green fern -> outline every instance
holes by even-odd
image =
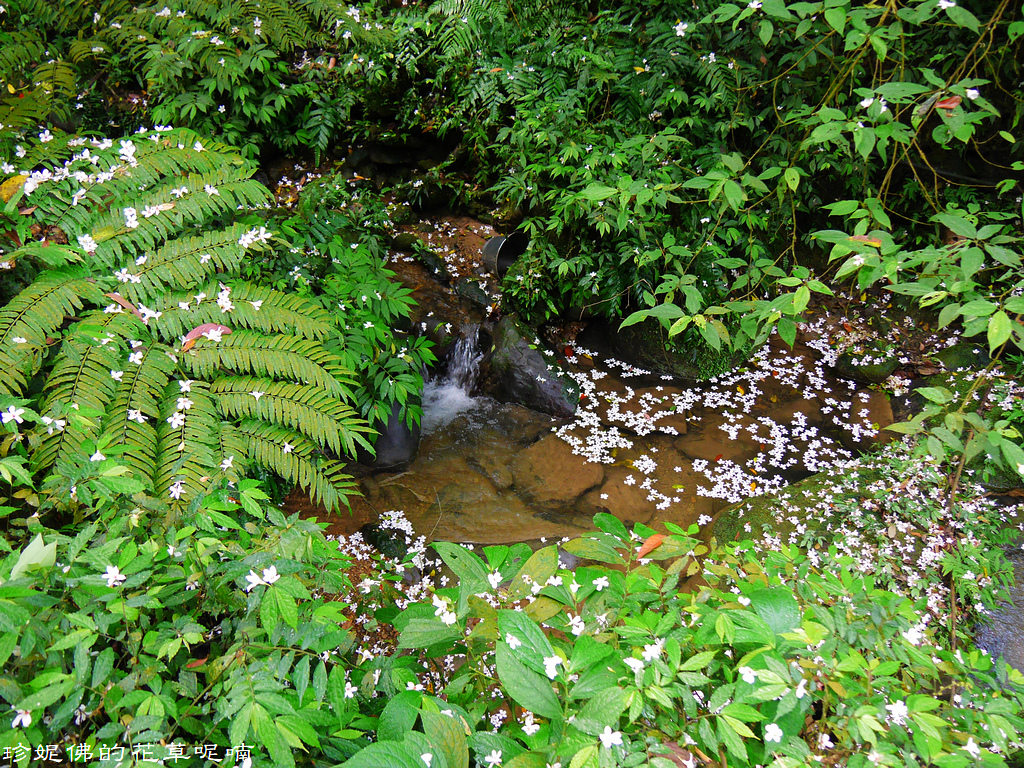
[[[323,344],[338,326],[324,310],[307,300],[232,279],[245,257],[271,236],[262,229],[235,224],[218,228],[217,221],[267,201],[267,190],[248,178],[254,168],[228,149],[186,130],[156,131],[119,143],[72,138],[54,139],[45,151],[50,158],[66,158],[64,170],[34,170],[25,187],[38,217],[58,225],[86,251],[85,265],[46,272],[0,311],[0,361],[10,373],[0,385],[7,394],[20,394],[43,363],[43,351],[69,317],[78,315],[60,343],[43,387],[43,411],[49,420],[31,457],[38,470],[64,465],[87,445],[101,456],[105,446],[117,446],[134,473],[176,513],[184,513],[223,480],[236,480],[252,462],[261,465],[307,487],[312,497],[334,509],[352,489],[337,459],[327,459],[321,452],[354,456],[357,445],[368,449],[369,426],[352,407],[352,375]],[[10,254],[13,259],[32,258],[32,247]]]

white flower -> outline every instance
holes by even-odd
[[[276,569],[276,565],[264,570],[262,575],[264,583],[268,585],[272,584],[281,578]]]
[[[208,184],[203,187],[209,196],[218,195],[219,197],[219,191],[213,186]]]
[[[90,235],[86,234],[87,235],[82,235],[77,238],[79,245],[86,251],[91,253],[96,251],[98,246],[94,239]]]
[[[756,680],[756,671],[748,666],[740,667],[738,671],[745,682],[752,685]]]
[[[807,679],[801,679],[795,691],[795,695],[798,700],[803,698],[807,693]]]
[[[344,698],[354,698],[358,692],[358,688],[350,682],[346,681],[344,693]]]
[[[119,371],[111,370],[110,373],[112,379],[121,383],[124,371]]]
[[[201,142],[197,140],[194,145],[193,148],[196,152],[200,152],[204,151],[204,147],[202,146]]]
[[[688,24],[681,21],[674,26],[674,30],[677,36],[684,37],[687,29],[688,29]]]
[[[30,712],[25,710],[16,710],[16,715],[12,724],[12,728],[22,727],[27,728],[31,726],[32,720],[32,716]]]
[[[142,413],[141,410],[135,409],[129,409],[127,415],[128,420],[135,421],[140,424],[145,423],[147,419]]]
[[[643,661],[632,657],[624,658],[624,662],[635,672],[639,672],[643,670],[645,665]]]
[[[258,401],[261,397],[267,393],[259,391],[255,390],[250,393],[257,401]]]
[[[915,646],[920,644],[922,637],[922,633],[918,627],[913,627],[907,631],[901,633],[906,641]]]
[[[53,431],[62,432],[66,425],[66,420],[62,419],[54,419],[48,416],[42,416],[41,420],[47,427],[47,434],[51,435],[55,432]]]
[[[167,552],[170,557],[178,557],[182,555],[181,551],[176,549],[176,547],[172,544],[167,546]]]
[[[127,576],[121,573],[117,567],[109,564],[103,576],[107,581],[108,587],[113,587],[122,584],[127,578]]]
[[[609,587],[609,580],[606,576],[602,576],[594,580],[593,585],[596,591],[600,592],[605,588]]]
[[[178,480],[169,486],[169,496],[176,500],[180,499],[184,492],[183,484],[181,480]]]
[[[969,100],[974,100],[980,97],[980,93],[979,89],[971,88],[966,90],[966,95]]]
[[[759,0],[749,0],[748,7],[755,10],[762,8],[762,2]]]
[[[18,424],[22,424],[24,420],[21,416],[25,413],[25,409],[16,407],[12,405],[0,415],[0,418],[4,424],[14,421]]]
[[[874,97],[866,97],[860,102],[860,106],[865,109],[871,106],[874,102]]]
[[[621,732],[612,730],[611,726],[606,726],[603,733],[599,734],[600,739],[605,748],[610,748],[614,745],[622,746],[623,740]]]
[[[232,468],[234,456],[232,455],[223,460],[220,464],[220,470],[225,471]]]
[[[90,456],[90,462],[99,462],[105,460],[105,457],[98,449],[94,454]]]
[[[249,302],[253,307],[256,311],[259,311],[262,305],[263,301],[264,300],[258,300],[256,301],[251,301]]]
[[[287,442],[286,441],[282,447],[283,452],[287,454],[293,452],[294,446]]]
[[[828,733],[820,733],[818,736],[818,747],[821,749],[830,749],[834,747],[834,745]]]
[[[500,584],[502,580],[502,576],[499,571],[495,571],[487,575],[488,582],[490,583],[492,589],[497,589]]]
[[[956,6],[956,2],[953,0],[938,0],[938,8],[943,10],[951,8]]]
[[[484,762],[491,766],[496,766],[501,765],[502,759],[502,750],[492,750],[488,756],[484,758]]]
[[[510,649],[514,650],[522,645],[522,641],[514,635],[507,633],[505,638],[508,645]]]
[[[216,328],[203,332],[202,335],[203,337],[213,342],[220,342],[222,339],[223,329]]]
[[[184,426],[186,419],[185,414],[178,410],[165,420],[170,425],[172,429],[179,429]]]
[[[765,727],[764,734],[764,740],[767,742],[781,742],[783,735],[781,727],[774,723],[770,723]]]
[[[968,741],[964,747],[964,749],[976,759],[980,756],[981,751],[979,746],[974,741],[973,737],[969,737]]]
[[[663,648],[664,643],[664,639],[658,639],[654,644],[645,644],[642,654],[644,661],[651,662],[660,656]]]
[[[543,662],[545,667],[545,671],[548,677],[553,680],[557,675],[557,667],[563,663],[562,657],[555,655],[550,657],[544,657]]]
[[[257,586],[262,585],[266,585],[266,583],[252,568],[246,578],[248,585],[244,591],[249,592]]]
[[[908,715],[909,711],[904,701],[896,701],[884,707],[890,712],[890,718],[892,722],[898,725],[901,725],[905,723],[905,717]]]
[[[18,336],[11,338],[12,343],[17,344],[23,344],[27,343],[27,338]],[[1024,472],[1024,470],[1021,471]]]

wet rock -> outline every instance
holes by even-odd
[[[441,256],[428,248],[424,247],[419,247],[415,253],[415,257],[437,281],[444,285],[450,284],[451,276],[445,261]]]
[[[978,345],[962,342],[932,354],[932,358],[942,363],[948,371],[967,370],[982,370],[991,362],[991,358],[983,348]]]
[[[552,434],[543,438],[518,454],[511,465],[516,491],[533,503],[541,507],[554,508],[571,505],[578,497],[603,481],[604,471],[600,465],[588,462],[573,453],[571,447],[557,436]]]
[[[585,493],[576,503],[576,509],[583,516],[590,517],[599,512],[606,512],[627,523],[648,523],[654,514],[655,504],[648,500],[648,491],[641,488],[636,480],[637,470],[622,466],[611,466],[604,470],[604,482],[599,486]],[[626,478],[632,476],[634,480],[633,484],[626,484]]]
[[[885,445],[898,437],[895,433],[884,428],[894,423],[893,409],[886,394],[876,390],[862,390],[853,394],[852,399],[851,418],[853,422],[850,429],[843,429],[838,433],[841,444],[850,451],[859,452],[870,451]]]
[[[470,278],[463,278],[457,282],[455,289],[458,295],[478,307],[485,308],[495,303],[491,298],[483,289],[477,280]]]
[[[575,413],[579,398],[577,384],[567,375],[563,374],[554,354],[533,342],[534,335],[528,328],[513,317],[505,316],[493,330],[493,349],[488,362],[488,373],[483,381],[487,391],[500,401],[517,403],[558,418],[567,418]]]
[[[412,253],[418,248],[422,241],[414,232],[401,232],[392,239],[391,244],[391,249],[407,253]]]
[[[380,421],[374,423],[373,428],[379,433],[373,444],[375,452],[373,456],[361,450],[357,459],[363,464],[378,469],[390,468],[409,463],[415,458],[419,446],[420,436],[420,426],[416,424],[410,427],[401,416],[401,406],[396,402],[393,406],[386,424]]]

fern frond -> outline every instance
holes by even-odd
[[[94,297],[100,292],[86,280],[87,272],[83,268],[75,267],[55,270],[44,273],[0,310],[0,369],[5,373],[0,379],[0,392],[7,394],[19,393],[24,389],[29,378],[39,370],[43,351],[48,339],[62,324],[65,318],[83,307],[82,297]]]
[[[181,365],[191,377],[212,379],[226,371],[276,379],[287,379],[323,390],[335,397],[351,401],[353,394],[349,386],[353,384],[350,371],[346,370],[339,357],[327,351],[317,342],[284,334],[271,336],[245,331],[237,331],[215,342],[202,339],[192,349],[181,356]]]
[[[237,223],[226,229],[207,231],[197,236],[179,238],[168,241],[161,247],[147,254],[143,264],[130,265],[127,272],[122,272],[120,293],[134,303],[154,304],[170,290],[186,290],[210,279],[219,272],[236,272],[246,251],[239,243],[239,239],[246,229]]]
[[[118,368],[125,338],[131,335],[131,317],[100,312],[91,312],[69,332],[62,345],[61,353],[46,382],[47,396],[42,410],[69,413],[68,424],[64,430],[45,435],[31,458],[36,467],[46,467],[78,450],[85,440],[94,440],[100,433],[100,423],[91,419],[70,418],[72,409],[103,413],[113,396],[117,384],[110,371]]]
[[[211,480],[218,474],[220,425],[208,385],[204,382],[191,382],[189,392],[183,393],[176,382],[170,382],[164,390],[160,420],[156,427],[157,442],[154,485],[156,494],[165,499],[172,509],[182,511],[211,488]],[[170,421],[177,412],[184,415],[184,422],[176,428]],[[187,410],[177,408],[181,397],[185,397],[193,403]]]
[[[352,407],[327,393],[309,386],[287,382],[277,382],[267,378],[239,377],[221,377],[212,383],[211,389],[221,413],[226,417],[240,419],[253,418],[287,426],[305,435],[322,447],[328,448],[336,454],[346,453],[354,458],[356,450],[355,443],[370,448],[364,436],[370,431]]]
[[[342,463],[320,456],[315,445],[301,435],[280,427],[253,420],[247,420],[240,425],[238,432],[247,439],[247,451],[249,459],[307,490],[313,502],[325,506],[330,513],[336,511],[341,503],[349,506],[347,496],[358,492],[356,485],[344,471]],[[285,452],[284,445],[291,446],[291,450]]]
[[[161,317],[151,320],[149,324],[164,340],[170,342],[185,335],[194,328],[205,323],[217,323],[269,333],[290,333],[309,339],[322,340],[334,330],[335,322],[330,315],[310,301],[299,296],[256,286],[245,282],[234,282],[229,284],[232,309],[225,311],[215,302],[220,289],[219,283],[206,284],[189,293],[169,293],[159,307],[163,313]]]
[[[126,449],[121,457],[135,472],[138,477],[148,479],[152,485],[154,478],[157,454],[157,431],[154,425],[161,417],[163,394],[174,371],[174,363],[163,348],[152,346],[141,350],[141,361],[124,366],[121,380],[118,384],[107,408],[102,428],[103,435],[109,438],[108,444],[123,445]]]

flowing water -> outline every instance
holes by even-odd
[[[479,344],[479,326],[471,325],[466,328],[450,353],[446,370],[443,376],[433,378],[425,383],[422,399],[423,415],[421,425],[422,435],[426,436],[449,424],[458,417],[479,410],[491,400],[473,395],[483,354]]]

